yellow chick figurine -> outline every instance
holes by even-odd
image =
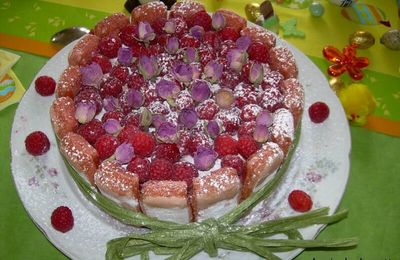
[[[344,108],[346,114],[349,121],[357,125],[364,125],[367,121],[367,117],[375,110],[376,106],[376,102],[372,94],[366,85],[358,83],[353,83],[348,86],[340,90],[338,94],[340,100]]]

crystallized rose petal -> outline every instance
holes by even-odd
[[[81,74],[79,66],[74,65],[76,66],[70,66],[66,69],[63,72],[60,77],[56,86],[56,97],[62,97],[67,96],[71,98],[74,98],[78,92],[80,88],[81,82]]]
[[[267,46],[269,48],[271,48],[275,46],[276,42],[276,37],[270,32],[264,29],[264,28],[254,26],[252,27],[247,27],[241,30],[241,32],[240,32],[242,36],[248,36],[253,40],[251,41],[257,42],[255,41],[261,42]]]
[[[270,53],[270,65],[273,70],[277,70],[279,72],[283,75],[285,79],[290,78],[296,78],[298,74],[298,71],[296,63],[292,53],[291,54],[290,50],[284,47],[275,47],[270,50],[269,55]]]
[[[123,28],[128,24],[129,24],[129,17],[121,13],[115,13],[111,15],[106,17],[102,20],[96,24],[93,30],[94,35],[95,35],[101,38],[110,35],[117,35],[121,30]]]
[[[235,30],[239,32],[241,30],[245,27],[246,27],[247,23],[246,19],[235,13],[231,11],[222,9],[219,9],[218,12],[224,16],[225,20],[225,27],[231,27],[235,29]]]
[[[88,34],[81,38],[71,51],[68,58],[69,65],[73,66],[74,65],[87,65],[92,59],[94,53],[97,49],[100,39],[100,38],[96,36],[91,34]]]
[[[298,80],[294,78],[290,78],[281,82],[279,86],[284,96],[284,102],[285,107],[289,109],[292,114],[293,114],[295,127],[297,127],[300,121],[302,113],[303,113],[304,105],[304,92],[303,88]]]
[[[167,7],[163,2],[159,1],[153,1],[142,5],[140,5],[134,8],[131,13],[131,18],[133,23],[146,22],[152,24],[157,20],[162,18],[167,19]]]
[[[50,116],[54,132],[59,139],[62,139],[68,132],[72,132],[76,130],[78,126],[78,122],[75,118],[75,105],[73,100],[69,97],[62,97],[55,99],[50,108]]]

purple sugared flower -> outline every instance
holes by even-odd
[[[177,37],[173,36],[174,37],[169,37],[167,40],[166,46],[165,47],[168,53],[171,54],[176,54],[179,49],[179,41]]]
[[[264,125],[256,125],[254,130],[253,135],[254,140],[260,143],[263,143],[267,141],[269,137],[268,127]]]
[[[156,129],[159,128],[160,125],[164,122],[166,122],[166,118],[162,115],[160,114],[156,114],[152,116],[152,124]]]
[[[156,58],[153,56],[150,57],[146,56],[142,56],[139,58],[138,67],[139,71],[143,77],[147,80],[148,80],[152,78],[157,75],[158,75],[159,71],[159,70]]]
[[[174,97],[179,93],[180,89],[178,85],[173,81],[164,79],[162,79],[156,83],[156,91],[158,96],[164,99],[170,99]]]
[[[103,106],[106,111],[115,111],[118,106],[118,99],[112,96],[106,96],[103,100]]]
[[[203,80],[195,80],[191,85],[191,95],[194,100],[198,102],[204,101],[205,100],[210,97],[211,93],[209,85],[209,83]]]
[[[200,68],[199,68],[198,64],[194,63],[190,64],[190,65],[192,68],[193,76],[192,74],[192,79],[195,80],[200,78],[201,74]]]
[[[119,121],[113,118],[110,118],[106,120],[107,121],[103,123],[103,127],[106,132],[113,135],[119,133],[122,128],[122,127]]]
[[[103,75],[102,69],[101,69],[100,65],[94,62],[89,65],[81,67],[80,66],[81,78],[81,82],[83,85],[92,86],[98,86],[101,82]]]
[[[75,116],[75,117],[79,123],[83,124],[87,123],[93,119],[96,113],[96,105],[92,102],[88,101],[90,102],[80,102],[76,105]]]
[[[226,23],[226,19],[225,18],[222,14],[223,13],[216,11],[212,16],[212,25],[214,29],[218,31],[219,30],[225,27]]]
[[[122,164],[126,164],[129,163],[132,159],[134,155],[134,149],[132,145],[130,143],[124,142],[116,148],[114,155],[116,160],[120,163]]]
[[[196,112],[192,109],[182,109],[178,117],[178,121],[183,125],[188,128],[191,128],[195,126],[198,120],[198,116]]]
[[[259,112],[256,118],[256,125],[263,125],[267,127],[271,126],[273,122],[273,116],[270,112],[266,110],[261,110],[263,111]]]
[[[140,41],[147,42],[153,41],[156,35],[150,24],[148,22],[144,22],[140,21],[138,25],[138,38]]]
[[[249,81],[255,85],[259,85],[263,80],[264,74],[263,65],[257,62],[250,66],[249,77]]]
[[[166,21],[164,26],[163,29],[167,34],[174,34],[176,30],[176,22],[172,19],[170,19]]]
[[[211,169],[214,165],[218,155],[213,149],[201,146],[199,146],[196,151],[193,158],[195,167],[199,170],[205,171]]]
[[[133,60],[133,54],[131,48],[125,47],[121,47],[120,49],[119,47],[117,59],[120,64],[124,66],[129,66],[132,64]]]
[[[247,61],[247,52],[239,49],[232,49],[228,51],[227,56],[227,60],[229,65],[231,69],[236,70],[234,71],[239,72],[241,71],[243,66]]]
[[[216,82],[221,78],[223,70],[223,64],[221,64],[213,60],[209,62],[208,62],[204,68],[204,72],[205,78],[211,82],[211,83],[215,83]]]
[[[250,45],[251,43],[251,38],[248,36],[243,36],[239,37],[236,41],[236,45],[239,50],[246,51]]]
[[[204,37],[205,32],[204,28],[202,26],[196,25],[192,27],[189,31],[191,35],[197,39],[202,39],[203,35]]]
[[[137,108],[141,107],[144,101],[144,98],[141,92],[135,89],[129,89],[126,94],[126,98],[128,105],[130,105],[132,107]]]
[[[144,127],[145,128],[149,127],[152,123],[152,115],[149,109],[144,107],[141,112],[140,117],[140,125]]]
[[[178,62],[174,64],[173,69],[173,73],[175,78],[179,81],[185,84],[191,81],[193,77],[193,67],[188,64],[182,62]]]
[[[156,135],[157,139],[165,143],[174,143],[177,141],[178,137],[178,129],[176,125],[170,122],[165,121],[160,124],[156,131]]]
[[[196,49],[192,47],[188,47],[184,49],[183,58],[184,62],[189,63],[196,62],[198,59],[198,54]]]
[[[209,120],[206,126],[206,130],[208,134],[211,138],[215,138],[220,134],[220,130],[221,130],[220,126],[216,120]]]
[[[224,109],[225,109],[231,108],[235,101],[235,97],[231,89],[226,88],[222,88],[215,93],[215,100],[218,106]]]

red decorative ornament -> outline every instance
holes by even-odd
[[[355,80],[361,80],[364,76],[361,69],[366,67],[369,65],[369,61],[367,57],[356,57],[356,45],[351,45],[345,46],[342,53],[335,47],[331,46],[326,46],[323,50],[323,54],[326,59],[334,64],[330,65],[328,69],[329,75],[336,77],[342,74],[347,71],[351,78]]]

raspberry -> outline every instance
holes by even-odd
[[[240,110],[236,108],[232,108],[228,110],[225,109],[220,111],[215,117],[215,119],[219,119],[222,124],[226,132],[231,134],[238,130],[240,122]]]
[[[251,89],[253,88],[249,85],[244,84],[240,84],[235,87],[234,91],[235,101],[235,105],[240,108],[242,108],[246,105],[251,104],[257,104],[258,102],[258,98],[259,94],[254,90]]]
[[[128,163],[127,170],[138,175],[140,184],[141,183],[143,183],[149,180],[150,179],[149,172],[149,166],[150,164],[148,160],[139,157],[135,157],[129,164]]]
[[[96,114],[101,112],[99,111],[101,111],[103,107],[102,103],[102,99],[97,89],[93,87],[89,86],[87,86],[79,92],[75,97],[74,100],[75,104],[77,104],[81,102],[91,102],[96,105]]]
[[[163,143],[165,144],[159,144],[155,149],[155,158],[161,159],[165,159],[173,163],[179,161],[180,157],[180,152],[178,146],[175,144]]]
[[[102,126],[102,124],[99,120],[95,119],[94,119],[89,122],[85,124],[79,126],[76,132],[78,134],[85,138],[90,144],[94,145],[98,138],[106,133]]]
[[[255,121],[251,121],[249,122],[245,122],[240,125],[238,131],[238,136],[240,137],[244,135],[248,135],[252,136],[255,129],[256,123]]]
[[[190,137],[186,142],[184,146],[185,150],[185,152],[193,156],[194,154],[197,150],[199,146],[208,147],[206,148],[211,148],[212,145],[210,141],[206,135],[199,132],[193,132]]]
[[[101,37],[98,47],[101,54],[106,56],[110,58],[114,58],[117,57],[118,51],[119,49],[122,45],[121,39],[118,37],[107,36],[102,38]]]
[[[35,88],[37,92],[38,93],[42,96],[49,96],[53,94],[54,94],[56,85],[56,83],[54,79],[48,76],[39,76],[35,81]]]
[[[218,51],[219,51],[219,57],[221,57],[226,60],[223,61],[227,64],[226,56],[229,51],[236,48],[236,43],[234,41],[230,40],[225,40],[227,41],[222,42]]]
[[[306,212],[310,210],[312,208],[313,204],[311,197],[306,193],[304,191],[298,190],[294,190],[289,194],[288,199],[289,204],[295,211],[302,212]]]
[[[215,115],[219,112],[219,107],[213,99],[207,99],[201,103],[196,107],[196,111],[200,119],[211,120],[213,119]]]
[[[140,128],[140,114],[138,113],[133,112],[125,116],[124,120],[123,118],[123,123],[127,126],[132,126],[136,128]]]
[[[192,163],[186,162],[178,162],[174,164],[174,172],[172,176],[172,180],[180,181],[184,181],[186,182],[189,189],[192,187],[193,179],[193,178],[198,177],[198,172],[194,165]]]
[[[169,180],[172,178],[173,174],[173,164],[170,162],[166,160],[162,159],[154,159],[150,164],[149,171],[150,179],[153,180]]]
[[[240,35],[238,31],[231,27],[225,27],[218,31],[218,35],[221,40],[221,41],[225,41],[230,40],[234,42],[240,37]]]
[[[119,35],[120,39],[121,39],[122,43],[128,46],[134,46],[137,41],[135,37],[136,37],[137,31],[137,25],[133,24],[129,24],[122,28],[122,29]]]
[[[130,88],[138,90],[140,90],[140,89],[142,86],[147,87],[147,83],[148,84],[145,80],[142,75],[138,73],[134,73],[129,76],[127,80],[127,87]]]
[[[260,98],[261,98],[260,105],[264,108],[271,112],[273,112],[278,109],[284,107],[283,103],[284,99],[283,95],[278,88],[274,88],[270,87],[272,88],[265,89]]]
[[[238,142],[229,135],[227,134],[223,134],[216,137],[214,145],[214,149],[219,155],[221,157],[228,155],[236,155],[238,152]]]
[[[188,26],[191,27],[195,26],[196,25],[202,26],[205,31],[209,31],[212,30],[212,19],[210,15],[205,11],[200,11],[196,13],[188,20]]]
[[[208,47],[203,47],[199,49],[199,59],[202,66],[202,67],[206,67],[204,66],[211,61],[216,59],[216,54],[214,50],[210,47],[206,46]]]
[[[243,83],[250,84],[249,77],[250,72],[250,68],[253,63],[254,62],[249,61],[247,62],[246,62],[242,68],[240,75],[240,77],[243,82]]]
[[[113,67],[110,73],[110,77],[111,76],[118,79],[119,80],[123,83],[125,83],[126,82],[129,75],[129,73],[128,68],[121,65],[116,65],[118,66]]]
[[[263,63],[267,63],[269,59],[269,51],[267,46],[260,42],[252,42],[247,50],[249,57],[250,60],[254,60]]]
[[[109,119],[115,119],[122,123],[122,118],[123,120],[124,114],[121,112],[116,110],[114,111],[109,111],[103,114],[103,115],[101,119],[102,123],[104,123]]]
[[[207,31],[204,35],[202,40],[204,44],[206,44],[212,48],[213,49],[218,49],[220,45],[220,40],[219,40],[217,32],[213,31]]]
[[[142,157],[146,157],[150,155],[153,151],[155,147],[156,143],[153,137],[153,136],[148,133],[140,131],[135,131],[129,139],[129,142],[133,145],[135,154]]]
[[[116,78],[109,77],[100,87],[100,94],[102,98],[105,98],[107,96],[112,96],[118,98],[118,97],[122,91],[123,82],[122,82]]]
[[[171,19],[174,21],[175,21],[175,33],[174,33],[176,36],[180,37],[184,34],[188,32],[188,27],[186,22],[180,17],[176,17]]]
[[[152,23],[151,26],[154,31],[157,35],[160,35],[164,33],[163,26],[164,28],[165,23],[167,20],[166,18],[162,17],[159,18]]]
[[[227,155],[223,157],[221,161],[221,166],[224,167],[231,167],[235,169],[236,169],[238,176],[243,177],[244,163],[243,159],[241,159],[241,157],[237,155]]]
[[[28,153],[34,156],[38,156],[43,154],[47,152],[50,148],[50,143],[48,137],[43,132],[39,131],[36,131],[31,133],[26,137],[25,142],[25,146]]]
[[[74,225],[74,218],[72,214],[72,212],[68,207],[64,206],[60,206],[53,211],[51,217],[51,223],[54,229],[55,229],[63,233],[65,233],[72,229]]]
[[[240,116],[241,119],[246,122],[253,121],[257,118],[256,117],[258,114],[262,109],[258,105],[254,104],[247,104],[242,108]]]
[[[329,107],[323,102],[315,102],[309,107],[308,111],[311,121],[315,123],[321,123],[327,119],[329,115]]]
[[[240,155],[241,155],[246,159],[250,157],[253,154],[259,149],[259,145],[258,144],[251,136],[247,135],[242,135],[244,136],[239,137],[238,144],[238,148]]]
[[[196,48],[200,47],[200,41],[194,37],[188,34],[184,34],[182,38],[180,38],[179,43],[180,48],[184,48],[191,47]]]
[[[101,67],[103,74],[109,73],[111,71],[112,67],[112,65],[109,59],[106,57],[100,54],[97,54],[92,57],[92,62],[94,62],[98,64]]]
[[[113,155],[119,143],[117,139],[113,136],[108,134],[105,134],[98,138],[94,146],[98,153],[100,160],[104,160],[108,158]]]
[[[129,125],[127,125],[120,131],[117,137],[120,143],[129,142],[130,137],[135,133],[139,131],[140,130],[136,127]]]

